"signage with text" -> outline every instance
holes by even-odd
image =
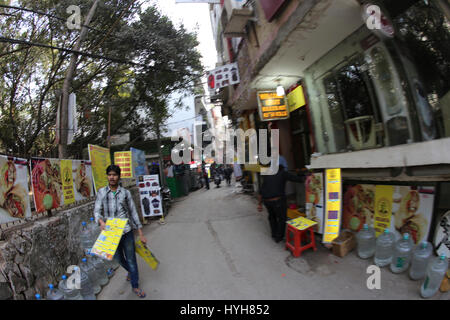
[[[341,176],[341,169],[326,169],[326,203],[325,218],[323,239],[323,243],[330,243],[339,236],[340,227],[342,194],[341,185],[342,185]]]
[[[261,121],[267,121],[287,119],[289,118],[289,111],[287,105],[286,96],[278,96],[275,91],[263,91],[257,93],[259,112],[260,117]]]

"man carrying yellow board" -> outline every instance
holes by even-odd
[[[101,231],[105,230],[106,225],[105,220],[109,218],[117,218],[128,219],[127,223],[125,226],[123,234],[114,257],[128,273],[127,280],[131,281],[132,290],[139,298],[145,298],[146,294],[138,285],[139,279],[138,268],[136,260],[135,248],[134,231],[137,230],[140,242],[146,244],[147,241],[142,232],[142,228],[135,205],[129,190],[119,186],[120,174],[120,168],[116,165],[109,165],[106,170],[108,181],[108,186],[99,189],[96,198],[94,213],[96,222],[100,224]]]

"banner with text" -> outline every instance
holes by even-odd
[[[114,155],[114,164],[119,166],[121,170],[121,178],[133,178],[132,161],[132,155],[131,151],[122,151],[120,152],[115,152]]]
[[[341,177],[341,169],[326,169],[326,184],[326,207],[324,229],[323,239],[323,243],[330,243],[339,236],[340,227],[341,211],[341,201],[342,197],[341,184],[342,184]]]
[[[92,170],[94,186],[96,192],[101,188],[107,186],[108,184],[106,169],[111,163],[110,151],[109,149],[89,144],[88,147],[89,152],[89,156],[92,166]]]
[[[138,177],[139,185],[140,197],[140,201],[143,217],[159,216],[163,214],[162,203],[161,199],[159,179],[158,175],[146,175]]]
[[[74,187],[73,189],[72,161],[70,160],[60,160],[61,170],[61,174],[62,186],[63,190],[64,204],[71,204],[75,202]]]

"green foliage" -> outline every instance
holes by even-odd
[[[159,134],[170,116],[167,104],[168,97],[174,92],[188,93],[193,91],[195,81],[200,77],[203,71],[200,61],[200,55],[196,48],[198,42],[195,34],[187,32],[183,26],[176,28],[170,20],[151,6],[143,13],[133,0],[104,0],[99,3],[80,51],[127,61],[132,61],[136,64],[113,62],[109,60],[79,56],[71,90],[77,94],[78,122],[79,129],[68,151],[73,158],[81,158],[83,149],[89,144],[106,145],[108,112],[111,107],[111,135],[129,132],[133,141],[142,141],[146,133]],[[0,42],[0,147],[3,152],[20,156],[57,156],[55,141],[56,114],[60,94],[71,53],[57,50],[26,45]],[[63,20],[36,13],[0,8],[0,28],[2,37],[25,40],[30,42],[66,48],[73,48],[80,30],[69,30]],[[18,6],[66,19],[70,16],[65,9],[70,5],[80,5],[83,23],[93,1],[89,0],[21,0]]]

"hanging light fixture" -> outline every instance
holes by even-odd
[[[278,86],[277,87],[276,92],[278,96],[283,96],[285,95],[285,91],[283,86],[280,83],[280,79],[277,79]]]

